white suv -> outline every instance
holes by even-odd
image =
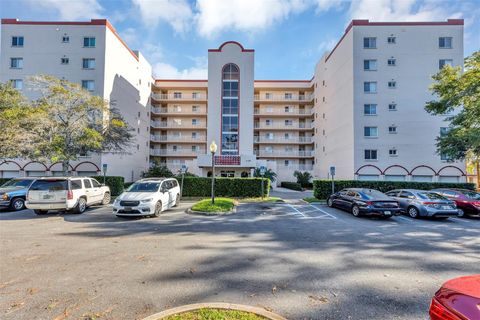
[[[157,216],[163,211],[178,205],[180,200],[180,188],[177,180],[173,178],[150,178],[137,181],[128,188],[128,189],[115,199],[113,206],[113,213],[118,216]]]
[[[106,204],[110,203],[111,193],[108,186],[102,186],[97,180],[86,177],[46,177],[38,179],[32,184],[27,193],[25,205],[28,209],[33,209],[36,214],[45,214],[50,210],[73,210],[73,212],[81,214],[85,211],[88,206],[95,204]]]

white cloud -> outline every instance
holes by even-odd
[[[146,25],[155,26],[161,21],[168,22],[177,33],[183,33],[188,30],[192,19],[193,15],[190,5],[186,0],[164,0],[160,1],[150,0],[132,0],[135,6],[139,7],[141,17]]]
[[[371,21],[435,21],[461,17],[461,13],[457,12],[445,1],[419,0],[355,0],[351,2],[350,11],[351,19],[368,19]]]
[[[102,6],[95,0],[69,1],[67,0],[27,0],[27,2],[31,7],[55,11],[58,15],[60,20],[74,20],[98,18],[100,17],[103,10]]]
[[[153,71],[155,79],[207,79],[208,72],[207,68],[199,67],[193,67],[186,69],[178,69],[172,65],[165,63],[160,62],[153,65]]]

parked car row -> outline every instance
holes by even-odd
[[[340,191],[329,196],[326,203],[331,207],[337,207],[349,211],[355,216],[367,215],[385,217],[390,217],[404,213],[413,218],[425,217],[444,218],[455,216],[462,217],[466,215],[471,215],[480,216],[480,193],[471,190],[459,189],[438,189],[428,190],[405,189],[391,190],[385,194],[377,190],[361,188],[348,188]]]

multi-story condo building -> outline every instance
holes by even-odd
[[[157,162],[175,171],[185,164],[191,172],[203,176],[211,175],[212,160],[208,145],[214,140],[219,147],[214,159],[218,176],[250,176],[253,169],[263,164],[278,174],[278,181],[291,181],[295,170],[311,172],[316,178],[329,178],[331,165],[336,167],[336,178],[349,179],[438,181],[464,181],[465,163],[453,162],[435,153],[435,138],[449,128],[444,116],[430,116],[424,109],[425,102],[434,99],[428,89],[431,83],[431,76],[446,64],[463,66],[463,20],[449,20],[444,22],[404,23],[376,23],[365,20],[353,20],[333,50],[325,54],[317,64],[311,80],[254,80],[254,50],[245,48],[237,42],[229,41],[208,52],[208,79],[194,80],[169,79],[151,81],[148,64],[137,77],[142,81],[127,81],[141,92],[136,109],[122,108],[123,112],[140,112],[137,117],[126,118],[140,133],[143,144],[130,155],[124,155],[125,159],[138,159],[138,163],[112,163],[120,172],[132,170],[131,166]],[[17,20],[3,20],[9,29],[2,28],[1,81],[21,79],[11,68],[12,59],[19,56],[10,45],[14,38],[28,33]],[[143,61],[140,54],[131,52],[105,20],[92,20],[88,25],[102,24],[104,33],[115,35],[120,50],[130,54],[131,59],[108,70],[120,74],[129,64],[136,66]],[[60,66],[48,65],[53,71],[29,69],[28,74],[53,72],[62,77]],[[77,77],[73,70],[66,78],[80,82],[83,78],[82,69]],[[82,39],[89,36],[78,24],[75,33]],[[67,54],[84,57],[83,47],[79,47]],[[29,50],[21,57],[42,57]],[[102,62],[106,64],[113,56],[108,54]],[[137,178],[137,173],[130,176],[123,174],[129,180]],[[0,172],[6,172],[5,163],[0,165]],[[104,91],[95,92],[107,98]],[[115,97],[117,105],[124,102]],[[151,91],[150,102],[145,101]],[[69,24],[56,24],[75,28]]]
[[[96,175],[107,164],[107,174],[124,176],[127,181],[139,178],[142,171],[148,170],[149,160],[149,109],[148,105],[153,79],[150,65],[140,53],[129,48],[107,20],[92,20],[88,22],[55,22],[21,21],[14,19],[2,19],[1,31],[0,82],[11,81],[26,97],[35,98],[36,93],[29,88],[28,77],[39,74],[46,74],[80,84],[87,90],[109,101],[112,106],[118,109],[136,133],[136,138],[128,152],[121,154],[86,154],[78,161],[71,164],[72,174],[87,175]],[[36,176],[43,175],[62,175],[61,164],[32,162],[24,159],[0,159],[0,177],[10,177],[20,175]]]

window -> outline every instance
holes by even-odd
[[[197,106],[192,106],[192,112],[198,112],[199,107]]]
[[[22,90],[23,88],[23,80],[19,79],[12,79],[11,81],[10,79],[13,88],[17,89],[18,90]]]
[[[269,119],[266,119],[265,122],[266,125],[269,126],[273,124],[273,120]]]
[[[197,132],[192,132],[191,135],[192,138],[197,138]]]
[[[94,91],[95,87],[95,83],[94,80],[82,80],[82,88],[89,91]]]
[[[182,108],[181,110],[181,106],[177,105],[174,105],[173,107],[173,111],[176,112],[181,112]]]
[[[397,109],[397,105],[394,103],[392,103],[388,105],[388,110],[391,111],[396,111]]]
[[[175,153],[178,149],[178,146],[174,145],[173,147],[172,145],[172,149]]]
[[[91,58],[84,58],[83,57],[82,64],[83,69],[94,69],[95,67],[95,59]]]
[[[70,183],[71,189],[74,190],[82,189],[82,185],[81,180],[71,180]]]
[[[287,113],[291,112],[292,108],[289,106],[285,106],[284,109],[285,113]]]
[[[198,146],[192,146],[191,148],[192,152],[196,152],[198,150]]]
[[[199,124],[198,119],[192,119],[192,125],[198,125]]]
[[[182,97],[182,93],[180,92],[174,92],[174,99],[181,99]]]
[[[289,140],[291,137],[292,136],[288,133],[285,133],[284,136],[285,140]]]
[[[393,157],[396,156],[397,156],[397,150],[393,148],[389,150],[389,156]]]
[[[396,66],[396,59],[394,58],[389,58],[388,61],[388,66]]]
[[[239,88],[240,72],[238,66],[232,63],[227,63],[222,69],[222,93],[221,108],[222,120],[221,143],[221,155],[238,155],[239,149],[239,141],[238,136],[239,128],[239,124],[238,120],[239,116]]]
[[[69,36],[64,35],[63,37],[62,35],[62,43],[69,43]]]
[[[69,58],[64,58],[66,57],[62,58],[61,59],[61,64],[65,65],[69,64]]]
[[[377,82],[364,82],[364,92],[367,93],[376,93],[377,91]]]
[[[364,70],[369,71],[376,71],[377,69],[377,60],[364,60]]]
[[[192,98],[195,99],[199,98],[198,97],[198,93],[197,92],[193,92],[192,94]]]
[[[285,96],[285,100],[291,100],[293,97],[292,93],[285,93],[284,98]]]
[[[364,104],[364,115],[376,115],[377,113],[377,105],[375,104]]]
[[[453,66],[453,60],[451,59],[440,59],[439,62],[439,69],[441,69],[446,65]]]
[[[451,49],[452,47],[452,37],[439,37],[439,48],[446,49]]]
[[[24,37],[22,36],[13,36],[12,39],[12,47],[23,47],[24,43]]]
[[[387,39],[387,43],[390,44],[395,44],[396,42],[396,37],[394,36],[389,36]]]
[[[377,48],[376,47],[376,38],[374,37],[365,37],[363,40],[363,44],[364,48],[371,49]]]
[[[86,47],[95,47],[96,45],[96,41],[95,37],[84,37],[84,39],[83,46]]]
[[[365,150],[364,151],[364,159],[367,160],[377,160],[377,150],[367,149]]]
[[[288,160],[284,160],[284,166],[289,166],[290,165],[290,161]]]
[[[11,58],[10,68],[17,69],[22,69],[23,67],[23,58]]]
[[[392,80],[388,82],[388,88],[396,88],[396,81]]]
[[[265,99],[271,99],[271,93],[265,93]]]
[[[377,127],[369,126],[365,126],[364,129],[364,136],[367,137],[378,137],[378,129]]]
[[[395,126],[389,126],[388,130],[389,132],[389,134],[396,134],[397,132],[397,127]]]
[[[285,126],[292,126],[293,125],[293,121],[291,120],[285,120]]]
[[[97,181],[93,179],[91,179],[91,182],[94,188],[96,188],[101,187],[100,183]]]
[[[91,179],[83,179],[83,181],[86,189],[87,188],[92,188],[92,186],[90,180]]]

